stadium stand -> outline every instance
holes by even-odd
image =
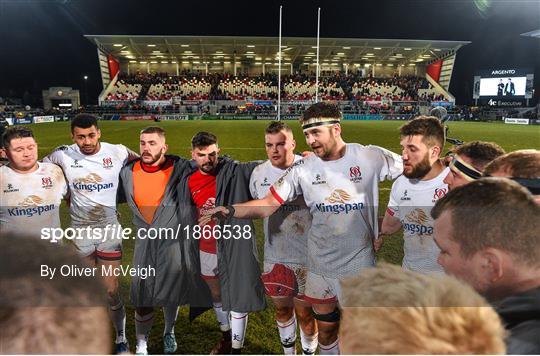
[[[127,76],[123,73],[111,92],[107,97],[105,101],[129,101],[138,100],[160,101],[175,98],[182,100],[276,100],[278,95],[278,77],[274,74],[268,74],[251,77],[244,75],[233,76],[229,74],[214,73],[206,75],[200,73],[184,71],[177,76],[164,73],[143,74],[139,73]],[[352,73],[347,75],[341,74],[328,74],[319,79],[319,98],[323,100],[348,101],[379,101],[383,100],[402,101],[446,101],[443,95],[438,94],[426,79],[414,76],[381,78],[360,77]],[[311,100],[315,98],[316,83],[314,74],[296,74],[282,76],[282,89],[281,96],[282,100]]]
[[[243,100],[247,98],[262,100],[268,100],[277,99],[278,93],[277,77],[270,75],[263,75],[256,77],[236,77],[225,75],[219,82],[217,90],[217,97],[224,98],[231,100]]]
[[[138,83],[130,84],[120,78],[115,84],[112,90],[108,95],[106,99],[108,101],[133,101],[138,99],[142,88],[142,84]]]

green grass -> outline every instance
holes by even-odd
[[[269,121],[182,121],[180,122],[163,122],[156,124],[166,129],[169,152],[188,158],[190,150],[190,139],[197,131],[210,131],[218,136],[222,153],[242,161],[266,158],[264,148],[264,129]],[[467,141],[477,139],[496,142],[508,151],[526,148],[540,148],[540,127],[486,123],[451,122],[450,127],[450,135]],[[189,325],[187,318],[187,310],[184,306],[180,312],[176,328],[176,332],[179,345],[178,353],[207,354],[221,337],[213,312],[209,311]],[[402,122],[384,121],[377,122],[371,121],[365,122],[345,121],[343,125],[343,135],[346,142],[353,142],[378,145],[399,153],[398,129]],[[270,302],[268,307],[264,312],[250,314],[244,353],[267,354],[277,354],[282,352],[273,316],[273,309]],[[151,124],[147,122],[101,122],[102,141],[113,143],[122,143],[138,153],[139,130]],[[68,123],[51,123],[31,125],[39,145],[40,159],[58,145],[71,143]],[[402,239],[399,233],[388,239],[378,257],[389,262],[400,264],[403,254]],[[161,311],[157,311],[149,343],[149,353],[162,353],[162,340],[163,320]],[[123,277],[121,281],[121,290],[128,309],[127,333],[133,352],[135,339],[134,332],[133,309],[129,304],[129,278]],[[391,182],[381,184],[379,212],[382,216],[388,199]],[[297,142],[298,151],[308,150],[297,122],[288,122],[293,128]],[[124,204],[118,207],[121,214],[121,222],[124,227],[132,227],[130,209]],[[124,245],[124,264],[130,263],[132,259],[134,240],[127,240]],[[259,255],[262,256],[263,235],[261,221],[257,221],[256,226]],[[62,221],[64,225],[69,223],[65,206],[62,212]]]

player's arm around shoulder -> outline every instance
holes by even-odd
[[[241,162],[237,162],[238,167],[242,173],[242,174],[246,181],[247,182],[249,181],[255,168],[265,162],[264,160],[254,160],[256,161]]]
[[[141,156],[135,152],[130,149],[126,146],[122,144],[118,144],[117,147],[122,155],[125,155],[124,163],[122,164],[126,165],[137,160]]]
[[[63,159],[65,155],[68,151],[70,146],[66,145],[61,145],[56,148],[50,153],[44,157],[42,158],[42,162],[55,164],[61,168],[64,169],[63,165],[64,161]]]
[[[397,232],[401,229],[402,225],[399,217],[399,213],[398,194],[400,178],[398,178],[393,184],[391,191],[389,200],[387,208],[384,216],[381,223],[378,236],[374,242],[375,251],[378,251],[382,246],[386,237],[393,234]]]
[[[271,192],[262,198],[249,201],[244,203],[236,204],[229,206],[219,206],[204,212],[199,219],[199,225],[203,226],[207,224],[212,220],[217,221],[225,221],[231,218],[247,219],[260,218],[264,218],[272,215],[282,204]]]
[[[370,145],[365,148],[374,156],[373,158],[381,164],[380,168],[379,181],[389,180],[393,180],[397,178],[402,174],[403,170],[403,161],[401,156],[389,150],[382,147],[373,145]]]

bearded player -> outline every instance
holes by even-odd
[[[340,280],[345,277],[355,275],[365,268],[375,266],[373,243],[378,234],[377,212],[378,200],[378,182],[387,179],[394,179],[403,172],[401,157],[383,148],[344,142],[341,136],[342,128],[340,124],[342,116],[337,106],[329,103],[320,102],[307,109],[300,121],[306,140],[314,154],[295,163],[274,183],[265,197],[245,203],[218,207],[207,212],[199,223],[203,225],[213,219],[270,217],[283,203],[292,201],[302,194],[312,216],[312,224],[308,234],[308,268],[305,291],[305,300],[311,302],[318,329],[318,341],[321,354],[339,354],[338,334],[340,315],[338,307],[341,291]]]
[[[394,182],[391,191],[387,210],[384,217],[379,238],[374,242],[377,250],[382,246],[384,236],[396,233],[403,227],[404,231],[404,256],[402,264],[404,269],[420,272],[444,272],[437,262],[439,250],[433,239],[433,220],[430,215],[431,209],[437,200],[444,197],[448,191],[448,187],[444,180],[449,171],[439,159],[444,146],[444,127],[438,119],[434,117],[421,116],[400,127],[402,154],[404,166],[403,175]]]
[[[257,258],[253,226],[251,220],[229,222],[224,228],[238,229],[249,232],[244,239],[217,239],[214,233],[207,236],[203,235],[198,242],[201,275],[210,289],[213,307],[222,332],[222,339],[211,352],[213,354],[240,353],[244,343],[249,311],[261,311],[264,307],[264,295]],[[217,137],[210,132],[199,132],[192,138],[192,157],[198,168],[187,179],[188,195],[185,200],[193,201],[199,217],[217,204],[224,205],[247,201],[251,196],[249,190],[249,178],[253,170],[260,162],[241,163],[226,157],[221,157]],[[210,232],[222,225],[217,227],[211,226]]]

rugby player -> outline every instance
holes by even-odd
[[[379,237],[375,242],[376,251],[382,246],[385,236],[397,233],[403,226],[404,232],[404,256],[402,264],[403,268],[408,270],[426,273],[431,272],[444,272],[437,262],[439,250],[433,240],[433,221],[430,216],[430,212],[436,201],[446,195],[449,187],[443,181],[450,171],[439,158],[444,147],[444,127],[440,121],[434,117],[421,116],[400,127],[400,142],[404,167],[403,175],[398,178],[393,184],[387,209],[383,220]]]
[[[199,244],[200,271],[210,290],[213,303],[213,308],[223,334],[222,339],[211,352],[213,354],[240,353],[244,343],[249,311],[258,311],[264,308],[264,295],[257,258],[253,253],[256,251],[253,226],[250,220],[226,222],[231,231],[248,231],[248,235],[240,239],[216,239],[214,232],[215,226],[209,226],[212,232],[209,237],[204,235],[198,240]],[[217,204],[230,204],[247,201],[251,198],[249,190],[249,178],[253,170],[260,162],[239,163],[226,157],[219,157],[220,152],[216,135],[206,132],[199,132],[192,138],[192,157],[198,169],[187,179],[190,199],[195,205],[199,217]],[[196,219],[191,225],[197,225]]]
[[[71,134],[74,144],[60,146],[42,160],[57,164],[62,168],[70,189],[70,206],[71,228],[91,228],[91,230],[85,229],[76,229],[81,233],[73,240],[81,256],[85,257],[92,266],[97,266],[101,271],[101,266],[116,268],[121,264],[122,253],[121,246],[122,241],[116,237],[115,231],[121,229],[117,218],[116,201],[120,169],[129,161],[139,156],[121,144],[111,144],[100,141],[101,134],[96,117],[88,114],[78,114],[71,122]],[[118,292],[118,277],[113,275],[103,276],[108,292],[110,307],[110,315],[116,331],[116,352],[121,353],[129,352],[125,334],[125,308]],[[108,231],[104,228],[109,226]]]
[[[311,302],[318,328],[318,341],[321,354],[339,354],[338,333],[340,314],[337,306],[340,298],[340,279],[353,275],[365,268],[372,267],[375,263],[373,243],[378,234],[377,212],[378,200],[378,182],[387,179],[394,179],[402,173],[403,167],[401,157],[383,148],[344,142],[341,136],[341,113],[336,105],[320,102],[307,109],[300,121],[307,143],[315,153],[295,163],[270,188],[270,193],[263,198],[245,203],[219,207],[210,210],[199,220],[202,226],[212,219],[269,217],[283,204],[292,201],[302,194],[312,216],[312,223],[308,236],[308,268],[305,291],[305,300]]]
[[[488,164],[484,169],[484,176],[503,177],[509,177],[528,189],[535,197],[536,202],[540,205],[540,151],[533,149],[525,149],[511,152],[507,154],[498,157]]]
[[[493,142],[475,141],[471,141],[463,145],[457,146],[448,160],[450,170],[443,182],[448,185],[449,190],[451,190],[480,178],[484,168],[489,162],[506,153],[500,146]]]
[[[120,171],[120,182],[119,195],[124,197],[132,211],[134,225],[143,232],[140,239],[136,240],[133,266],[150,266],[159,271],[159,275],[148,277],[133,276],[131,283],[131,300],[135,307],[136,354],[148,354],[147,341],[153,323],[154,307],[162,305],[164,316],[163,349],[165,354],[172,354],[177,350],[177,344],[174,329],[178,313],[178,304],[181,299],[183,285],[182,272],[178,266],[182,260],[178,242],[169,235],[158,235],[159,239],[149,239],[150,229],[165,231],[167,228],[176,229],[179,223],[177,217],[177,185],[180,174],[191,166],[189,162],[176,156],[165,155],[168,149],[164,129],[151,125],[140,132],[140,159],[129,163]]]
[[[314,354],[317,347],[317,338],[316,325],[311,312],[311,305],[303,300],[305,285],[307,258],[307,236],[311,223],[311,216],[304,201],[300,195],[295,201],[281,207],[276,213],[264,219],[265,244],[264,249],[264,272],[262,276],[266,293],[272,300],[275,307],[275,317],[284,354],[295,354],[295,347],[297,323],[300,327],[302,349],[304,354]],[[274,121],[265,129],[265,147],[268,160],[255,168],[250,179],[250,187],[253,198],[258,199],[267,195],[272,184],[284,174],[286,169],[301,158],[293,153],[296,145],[291,128],[282,121]]]
[[[0,166],[0,176],[1,188],[0,227],[3,234],[8,232],[25,234],[45,238],[42,229],[49,229],[49,237],[52,229],[60,229],[60,223],[59,208],[62,200],[67,194],[67,186],[64,176],[60,167],[52,163],[38,162],[38,145],[30,129],[23,126],[14,126],[6,129],[3,136],[4,148],[9,161],[8,165]]]

